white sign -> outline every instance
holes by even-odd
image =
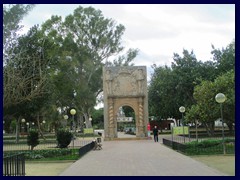
[[[132,122],[133,121],[133,117],[117,117],[117,122]]]

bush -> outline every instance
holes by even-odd
[[[61,148],[67,148],[71,141],[73,137],[73,134],[67,130],[61,129],[59,131],[58,129],[57,136],[58,147]]]
[[[70,149],[55,149],[53,150],[42,150],[30,151],[26,151],[25,154],[25,158],[28,160],[40,159],[53,158],[62,157],[64,159],[65,156],[73,154],[72,153]]]
[[[20,151],[12,151],[4,152],[4,157],[15,155],[21,153],[19,152],[24,153],[25,159],[28,160],[43,160],[47,159],[50,160],[63,159],[61,160],[70,159],[77,159],[79,158],[78,151],[80,150],[76,149],[75,150],[69,149],[50,149],[48,150],[36,150],[32,151],[28,150]],[[73,154],[75,153],[76,155]]]
[[[185,144],[185,148],[184,153],[188,154],[189,155],[194,155],[211,154],[222,154],[223,152],[223,150],[222,139],[215,140],[211,139],[207,140],[204,140],[199,142],[195,141],[190,142]],[[229,154],[233,154],[234,152],[234,145],[235,139],[225,139],[226,151]]]
[[[33,150],[35,146],[36,147],[39,143],[39,136],[38,132],[34,130],[30,130],[28,135],[27,138],[27,143],[31,148],[31,150]]]
[[[194,147],[205,148],[219,145],[220,143],[221,145],[221,140],[202,140],[204,141],[196,142],[198,141],[193,141],[189,143],[187,143],[185,144],[189,147]]]

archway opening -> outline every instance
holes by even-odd
[[[129,106],[122,106],[118,109],[117,118],[117,137],[120,138],[127,138],[136,137],[136,120],[135,113],[133,108]]]

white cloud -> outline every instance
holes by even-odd
[[[235,37],[235,5],[225,4],[193,4],[189,5],[185,4],[177,4],[175,5],[169,4],[95,4],[85,4],[81,6],[87,7],[91,6],[102,11],[104,17],[111,18],[117,22],[122,24],[127,28],[123,37],[124,44],[128,48],[138,48],[141,52],[134,62],[137,65],[145,65],[149,67],[153,64],[162,65],[171,65],[173,53],[177,53],[181,55],[184,48],[190,51],[193,50],[197,58],[197,59],[205,61],[211,59],[211,44],[218,48],[226,47]],[[37,5],[23,21],[23,24],[28,28],[36,24],[41,24],[53,15],[59,15],[64,17],[72,13],[79,5],[73,4],[66,4],[62,5],[58,4],[52,5]]]

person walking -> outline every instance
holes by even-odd
[[[153,133],[154,137],[154,141],[157,142],[158,142],[158,131],[157,126],[154,126]]]

